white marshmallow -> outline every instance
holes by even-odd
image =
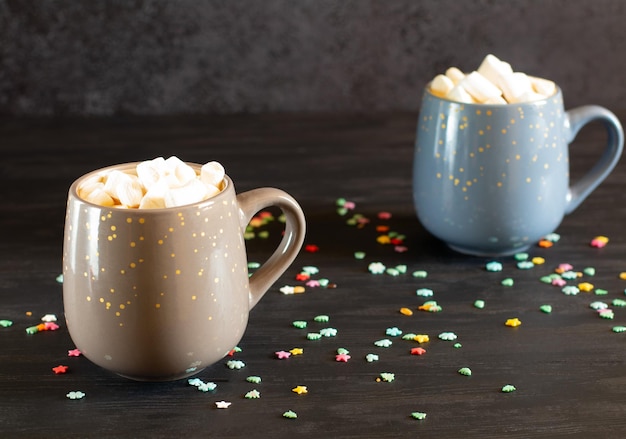
[[[165,159],[162,157],[157,157],[157,158],[139,163],[136,167],[137,177],[144,188],[148,189],[167,173],[167,167],[165,163]]]
[[[178,185],[182,186],[186,184],[190,181],[196,179],[197,176],[193,168],[186,164],[177,157],[175,156],[171,156],[165,161],[168,171],[168,176],[170,177],[170,181],[174,184],[176,184],[175,181],[178,181]]]
[[[201,167],[200,180],[204,183],[221,189],[225,175],[225,170],[221,164],[217,161],[213,161],[205,164]]]
[[[208,186],[196,179],[188,181],[188,183],[180,187],[170,188],[165,194],[164,200],[165,202],[165,207],[175,207],[195,203],[206,199],[210,194]],[[216,189],[218,193],[220,191]]]
[[[502,95],[501,90],[477,71],[473,71],[464,78],[459,84],[472,96],[475,101],[482,102],[488,99],[498,97]]]
[[[113,170],[108,175],[104,187],[105,192],[114,199],[119,200],[120,204],[130,207],[138,207],[143,196],[143,190],[137,176],[128,174],[117,170]]]
[[[524,73],[520,72],[514,72],[501,78],[501,82],[499,85],[507,102],[512,103],[521,102],[520,97],[526,93],[532,91],[532,88],[529,77]]]
[[[542,78],[530,76],[529,77],[533,90],[538,93],[547,97],[553,95],[556,91],[556,85],[553,81]]]
[[[452,89],[455,85],[451,79],[444,75],[440,74],[435,77],[431,83],[430,88],[431,92],[435,95],[441,97],[445,97]]]
[[[449,92],[446,98],[454,101],[468,103],[475,103],[472,97],[464,88],[461,84],[458,84]]]
[[[542,95],[544,94],[537,93],[531,90],[524,93],[517,98],[519,103],[526,102],[530,102],[544,99],[548,96]]]
[[[499,87],[500,86],[500,82],[504,76],[513,73],[511,65],[498,59],[497,57],[489,53],[484,59],[479,67],[477,71],[490,81],[495,85]]]
[[[87,201],[97,205],[106,206],[111,206],[115,205],[115,201],[104,189],[104,185],[101,187],[96,187],[90,192],[80,196]]]
[[[446,70],[445,75],[447,77],[452,80],[452,81],[456,86],[465,76],[465,74],[459,69],[455,67],[451,67]]]

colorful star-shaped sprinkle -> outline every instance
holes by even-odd
[[[68,393],[67,392],[66,397],[69,399],[74,400],[81,399],[85,397],[85,393],[81,391],[72,391]]]
[[[420,347],[414,347],[416,348],[412,348],[410,352],[412,356],[413,355],[422,355],[426,353],[426,350]]]
[[[501,391],[505,393],[508,393],[513,392],[517,390],[515,386],[511,385],[506,385],[502,387]]]
[[[386,266],[380,262],[374,262],[369,264],[368,269],[370,273],[375,274],[381,274],[385,272],[386,270]]]
[[[237,370],[242,368],[245,367],[245,363],[243,361],[237,360],[229,360],[226,364],[229,369],[237,369]]]
[[[380,376],[375,380],[378,382],[382,381],[387,382],[391,382],[395,380],[395,374],[393,373],[384,372],[380,374]]]
[[[306,386],[299,385],[292,389],[292,392],[296,393],[299,395],[305,394],[309,392],[308,391],[307,386]]]
[[[260,376],[250,376],[246,378],[246,381],[252,383],[257,384],[261,383],[262,380]]]
[[[225,409],[229,408],[232,403],[222,400],[223,401],[219,401],[215,402],[216,406],[216,408],[221,409]]]
[[[424,420],[427,416],[427,414],[423,412],[412,412],[411,415],[414,419],[420,420]]]
[[[256,399],[260,398],[260,392],[255,389],[246,393],[244,396],[247,399]]]
[[[55,374],[64,374],[68,371],[69,367],[64,365],[61,365],[57,366],[52,368],[52,369]]]
[[[366,359],[368,362],[372,362],[377,361],[379,360],[379,356],[371,353],[366,355]]]
[[[314,253],[319,251],[319,247],[317,245],[313,244],[307,244],[304,249],[305,251],[310,253]]]
[[[459,375],[460,374],[466,376],[471,376],[472,374],[472,373],[471,369],[467,367],[464,367],[458,370]]]
[[[10,320],[2,319],[4,320],[0,320],[0,326],[6,328],[12,326],[13,322]]]
[[[81,351],[78,349],[71,349],[73,350],[68,350],[68,356],[73,357],[77,357],[81,355]]]
[[[287,410],[289,411],[284,412],[282,416],[285,418],[290,419],[296,419],[297,417],[297,413],[291,410]]]
[[[290,350],[289,353],[294,356],[298,355],[302,355],[303,353],[303,348],[294,348]]]
[[[286,359],[291,357],[289,356],[293,355],[289,352],[281,350],[282,351],[279,351],[275,352],[276,357],[279,359]]]
[[[337,335],[337,329],[333,328],[324,328],[319,331],[319,332],[322,336],[327,337],[333,337]]]
[[[457,339],[457,335],[455,333],[451,332],[443,332],[438,335],[439,339],[448,341],[452,341]]]
[[[383,339],[381,340],[375,341],[374,344],[375,345],[378,347],[382,347],[387,348],[391,346],[392,345],[392,341],[388,339]]]
[[[425,334],[418,334],[413,337],[413,340],[419,342],[417,343],[422,343],[429,342],[429,336]]]
[[[349,354],[345,353],[340,353],[335,356],[337,362],[348,362],[348,359],[349,361],[351,357]]]
[[[386,329],[386,335],[394,337],[397,336],[401,335],[403,331],[396,327],[391,327]]]
[[[521,325],[523,323],[517,318],[513,318],[511,319],[507,319],[505,323],[506,326],[512,327],[516,327]]]

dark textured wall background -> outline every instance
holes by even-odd
[[[422,86],[435,75],[453,64],[464,70],[474,70],[488,52],[510,62],[516,70],[556,80],[563,88],[567,107],[591,102],[613,108],[624,107],[626,95],[626,2],[622,0],[285,0],[160,1],[146,0],[95,1],[0,0],[0,114],[80,115],[313,111],[418,110]]]

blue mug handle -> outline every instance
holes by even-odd
[[[568,144],[572,142],[582,127],[593,121],[598,121],[602,122],[607,131],[608,137],[606,147],[601,157],[587,173],[569,188],[566,201],[565,214],[573,212],[610,173],[616,165],[623,151],[624,135],[620,121],[612,112],[600,106],[590,105],[579,107],[566,111],[565,123],[569,128]]]

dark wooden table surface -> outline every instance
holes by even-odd
[[[626,435],[626,333],[615,333],[612,327],[626,325],[626,310],[612,304],[614,299],[625,299],[626,282],[618,277],[626,268],[626,165],[622,159],[611,176],[557,229],[562,239],[549,250],[533,245],[528,255],[545,258],[545,263],[523,271],[513,257],[495,258],[503,264],[503,272],[488,272],[484,266],[492,259],[457,255],[427,233],[417,221],[411,201],[411,175],[416,113],[369,115],[281,115],[63,120],[0,119],[0,193],[0,319],[13,321],[12,327],[0,327],[0,438],[219,437],[420,437],[469,438],[586,437],[620,438]],[[214,159],[223,163],[239,192],[261,186],[281,187],[300,201],[309,222],[306,244],[319,247],[317,252],[302,251],[295,262],[252,311],[247,331],[234,358],[246,363],[242,369],[229,369],[225,359],[197,374],[200,379],[218,384],[214,392],[200,392],[185,380],[163,383],[134,382],[111,374],[81,357],[68,357],[74,346],[63,322],[62,286],[56,279],[61,272],[62,234],[66,195],[71,182],[84,173],[107,165],[171,155],[200,164]],[[584,291],[572,297],[539,280],[562,263],[573,264],[575,271],[594,266],[596,274],[581,278],[608,292],[607,296]],[[581,175],[597,157],[605,136],[600,126],[588,126],[571,147],[572,180]],[[247,240],[249,260],[262,262],[281,235],[278,221],[262,227],[268,236]],[[320,269],[313,279],[327,278],[336,288],[306,287],[303,294],[284,295],[279,288],[305,284],[295,277],[307,265]],[[379,224],[404,237],[405,253],[377,241]],[[26,330],[48,313],[59,317],[59,330],[28,334]],[[417,310],[427,299],[416,294],[421,288],[430,288],[443,311],[436,313]],[[421,344],[385,334],[394,326],[406,333],[427,334],[431,341]],[[379,261],[387,267],[407,266],[406,274],[370,274],[368,264]],[[601,318],[589,305],[602,300],[614,310],[614,319]],[[305,334],[325,328],[337,329],[336,336],[309,341]],[[343,216],[336,210],[338,197],[354,202],[356,208]],[[303,354],[279,361],[274,352],[302,348]],[[589,243],[598,234],[611,238],[608,245],[600,250]],[[370,221],[361,228],[347,223],[356,213]],[[347,349],[351,358],[347,363],[335,360],[339,348]],[[73,401],[65,396],[72,391],[84,391],[85,398]],[[456,342],[438,339],[443,331],[457,334]],[[254,388],[260,392],[260,399],[248,399],[243,396]],[[382,338],[394,341],[387,349],[373,344]],[[523,325],[509,328],[505,320],[518,317]],[[69,365],[67,374],[54,374],[52,367]],[[394,373],[395,381],[380,382],[381,373]],[[295,319],[309,322],[306,330],[293,327]],[[217,409],[215,401],[231,401],[229,409]],[[411,355],[411,349],[420,346],[427,350],[424,355]],[[400,314],[401,306],[414,310],[412,317]],[[518,389],[508,394],[500,390],[508,383]],[[291,389],[306,385],[308,393],[299,395]],[[550,315],[539,310],[544,303],[553,306]],[[420,269],[429,273],[425,279],[411,275]],[[261,376],[259,385],[246,381],[248,376]],[[412,412],[427,413],[425,420],[413,419]],[[297,414],[297,420],[282,417],[289,409]],[[378,362],[365,361],[368,353],[378,354]],[[327,324],[314,321],[317,315],[328,315]],[[457,370],[469,367],[473,375],[464,377]],[[501,285],[504,278],[514,278],[514,286]],[[483,310],[473,306],[476,299],[485,300]],[[391,219],[379,219],[382,211],[392,213]],[[366,252],[363,259],[354,258],[357,251]]]

